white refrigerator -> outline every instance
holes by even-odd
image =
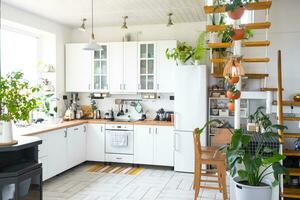
[[[206,123],[207,119],[207,67],[204,65],[186,65],[176,67],[175,77],[176,76],[174,109],[175,117],[175,128],[174,132],[175,138],[175,160],[174,167],[175,171],[186,172],[194,172],[194,153],[193,130],[198,127],[202,127]],[[205,131],[201,136],[201,145],[206,147],[207,143],[207,137]]]

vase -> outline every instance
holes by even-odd
[[[3,121],[2,124],[2,137],[0,142],[3,143],[9,143],[13,141],[12,126],[12,121]]]

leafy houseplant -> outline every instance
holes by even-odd
[[[244,39],[248,39],[252,37],[253,37],[253,31],[250,29],[246,29],[245,27],[235,28],[234,29],[232,25],[226,26],[226,28],[224,31],[220,31],[219,34],[220,35],[222,34],[226,39],[228,41],[239,40]]]
[[[257,124],[260,129],[260,130],[262,133],[266,132],[270,132],[270,125],[272,125],[272,123],[268,115],[266,115],[263,111],[265,108],[262,106],[261,106],[257,108],[257,109],[253,114],[249,115],[249,118],[252,122],[253,120],[255,124]]]
[[[279,136],[276,130],[282,130],[287,127],[279,125],[274,125],[271,123],[267,128],[268,131],[264,134],[261,134],[262,138],[258,140],[255,148],[251,147],[250,143],[254,138],[254,134],[244,134],[242,129],[236,129],[233,131],[229,130],[232,134],[231,142],[230,145],[225,145],[218,150],[226,152],[227,161],[231,176],[233,177],[236,184],[236,199],[249,200],[258,199],[271,200],[271,187],[263,181],[265,178],[272,175],[274,179],[272,186],[278,185],[280,175],[286,175],[288,174],[287,170],[280,162],[285,159],[285,156],[280,154],[278,148],[271,148],[265,145],[264,141],[269,140],[278,140]],[[216,123],[220,123],[219,120],[213,120],[206,123],[199,131],[204,132],[203,131],[209,124]]]
[[[178,65],[178,61],[182,64],[186,63],[192,56],[193,54],[193,48],[185,43],[186,42],[179,42],[176,48],[171,49],[173,50],[168,49],[167,48],[165,53],[167,58],[168,59],[172,59],[176,61],[177,65]]]
[[[207,51],[206,45],[206,41],[205,32],[201,32],[197,40],[197,43],[193,53],[192,58],[195,62],[195,64],[197,64],[201,61],[205,59],[206,55],[206,49]]]
[[[12,120],[18,120],[25,121],[29,119],[30,115],[29,115],[31,111],[37,108],[37,101],[33,95],[38,92],[40,88],[29,86],[29,83],[23,79],[23,72],[12,72],[5,77],[1,77],[0,82],[0,121],[3,121],[2,142],[6,143],[12,141]]]

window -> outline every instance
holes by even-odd
[[[4,75],[13,71],[22,71],[24,74],[24,78],[28,80],[32,85],[36,85],[38,76],[37,72],[38,56],[38,38],[24,32],[20,31],[12,30],[4,28],[5,29],[1,29],[1,74]]]

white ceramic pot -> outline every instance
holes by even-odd
[[[240,183],[239,182],[239,178],[237,177],[236,177],[233,179],[235,184],[235,191],[236,199],[239,200],[271,200],[272,198],[272,187],[266,184],[266,186],[251,186]]]
[[[1,142],[4,143],[8,143],[13,141],[12,123],[10,120],[9,122],[3,121],[2,124],[2,135]]]

